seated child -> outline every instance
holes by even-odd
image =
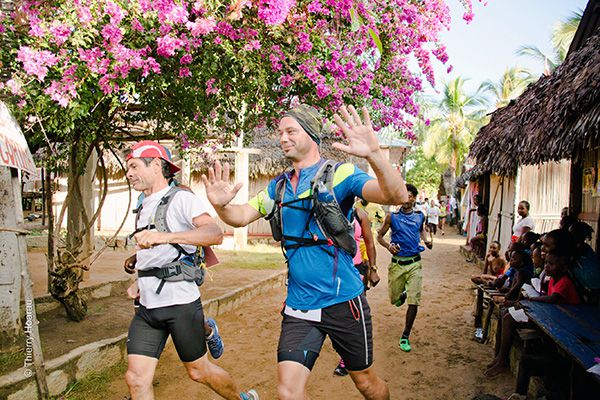
[[[570,243],[561,245],[561,251],[547,254],[545,262],[545,270],[550,279],[547,295],[532,298],[529,300],[534,301],[558,304],[579,304],[580,300],[574,285],[568,275],[572,253],[567,250]],[[504,311],[502,319],[499,347],[495,358],[484,373],[485,376],[492,377],[501,373],[508,367],[509,353],[513,338],[518,328],[527,326],[528,323],[517,323],[509,313]]]
[[[501,243],[497,241],[494,241],[490,244],[488,252],[485,258],[485,262],[482,275],[473,275],[471,278],[472,282],[476,284],[489,284],[505,272],[506,260],[500,254]]]
[[[493,283],[494,287],[500,287],[499,291],[505,293],[504,296],[494,296],[493,299],[496,303],[507,305],[511,302],[514,302],[519,296],[522,286],[526,283],[530,283],[533,273],[533,267],[530,255],[527,252],[522,243],[513,243],[512,247],[517,249],[511,252],[510,265],[510,270],[506,273],[498,278]],[[501,284],[508,279],[510,279],[510,285],[508,288]]]
[[[541,249],[542,243],[538,241],[531,245],[531,256],[534,269],[534,273],[533,273],[535,277],[539,277],[542,272],[544,268],[544,262],[542,256]]]
[[[540,240],[540,235],[534,232],[530,231],[528,231],[521,236],[519,240],[521,242],[526,246],[528,250],[530,250],[532,245]]]
[[[511,267],[509,271],[490,281],[486,282],[488,287],[492,288],[496,288],[501,292],[505,292],[507,295],[493,296],[494,303],[490,303],[490,308],[486,321],[485,326],[482,326],[483,307],[483,290],[478,287],[475,317],[475,340],[482,342],[486,340],[492,310],[495,303],[502,304],[505,302],[505,296],[511,301],[516,299],[521,288],[524,283],[529,283],[531,279],[531,275],[529,266],[531,263],[530,256],[525,252],[525,248],[523,244],[518,242],[514,242],[510,245],[508,253],[511,260]]]

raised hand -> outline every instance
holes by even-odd
[[[338,143],[333,143],[334,148],[359,157],[366,158],[372,154],[379,150],[379,144],[374,131],[367,109],[363,106],[362,111],[362,121],[354,106],[342,106],[340,110],[341,117],[337,114],[334,115],[335,124],[343,131],[348,144]]]
[[[214,207],[219,208],[223,208],[231,202],[242,186],[241,182],[232,187],[229,182],[230,164],[226,162],[222,168],[220,161],[216,161],[214,167],[210,167],[208,171],[208,178],[203,174],[201,177],[206,189],[207,198]]]

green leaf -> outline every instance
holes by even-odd
[[[382,43],[379,37],[376,33],[372,28],[368,28],[368,31],[371,37],[375,43],[381,55],[383,55],[383,50]]]
[[[362,19],[361,21],[360,17],[353,7],[350,9],[351,25],[351,30],[354,32],[358,31],[358,30],[362,24]]]

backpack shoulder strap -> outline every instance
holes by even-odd
[[[332,194],[333,192],[333,186],[334,174],[339,164],[332,160],[327,159],[323,162],[317,171],[315,175],[311,181],[311,194],[316,193],[316,187],[321,181]]]
[[[154,222],[156,229],[160,232],[170,232],[167,222],[166,216],[170,205],[177,192],[182,191],[187,191],[192,192],[189,189],[178,186],[172,186],[167,193],[163,196],[158,205],[155,212],[154,217]]]

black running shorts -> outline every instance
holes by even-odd
[[[371,366],[373,361],[372,336],[372,324],[370,310],[365,295],[361,293],[359,297],[349,301],[333,305],[323,309],[320,322],[309,321],[283,314],[282,326],[278,348],[278,362],[287,361],[293,361],[301,363],[311,370],[319,354],[325,338],[328,334],[334,348],[344,361],[347,369],[353,371],[361,371]]]
[[[143,355],[159,359],[170,334],[180,359],[184,362],[193,362],[207,353],[204,330],[204,318],[201,300],[197,300],[187,304],[148,309],[141,305],[137,310],[129,328],[127,342],[127,351],[129,355]]]

